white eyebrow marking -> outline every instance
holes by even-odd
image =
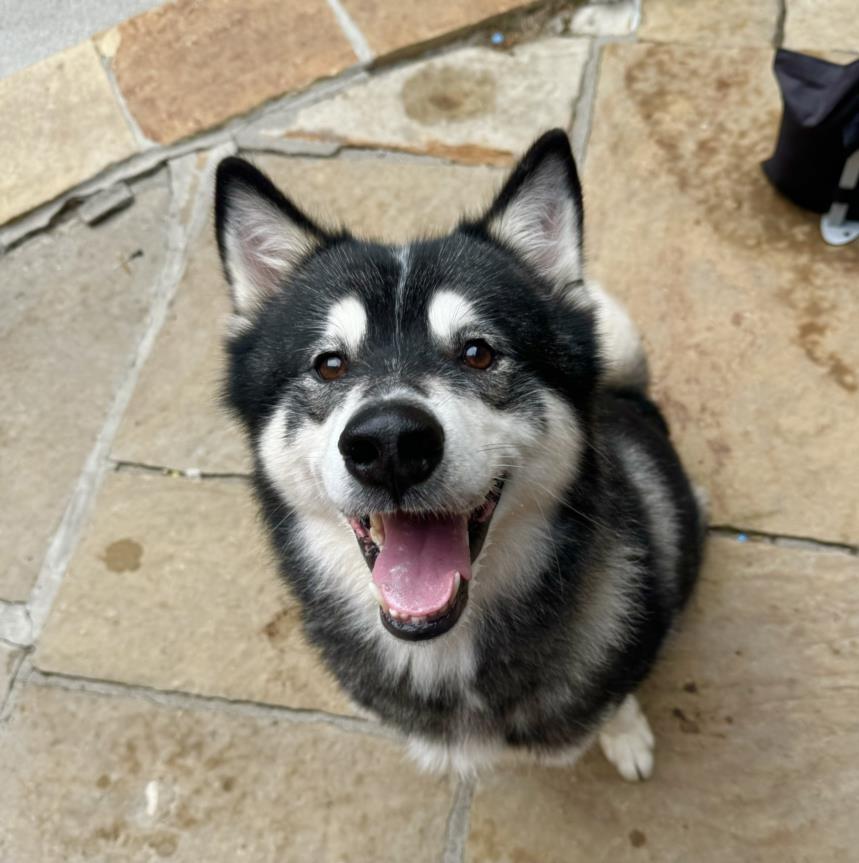
[[[467,326],[476,324],[479,320],[474,308],[469,300],[451,290],[441,289],[433,296],[428,309],[428,317],[430,328],[438,341],[445,345],[449,346],[458,332]]]
[[[325,330],[326,339],[332,342],[342,344],[349,353],[356,353],[366,333],[367,325],[367,315],[364,305],[354,296],[348,296],[334,304],[329,312]]]

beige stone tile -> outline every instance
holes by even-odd
[[[23,651],[3,641],[0,641],[0,707],[2,707],[20,661],[23,655]]]
[[[0,599],[27,600],[50,538],[58,525],[84,463],[95,442],[117,389],[127,374],[142,331],[163,257],[164,242],[163,221],[169,198],[162,175],[137,185],[135,204],[94,229],[70,220],[51,232],[29,240],[2,257],[0,336],[0,553]]]
[[[859,538],[859,457],[854,430],[859,422],[859,342],[855,337],[859,246],[827,247],[820,238],[817,216],[794,207],[770,187],[759,166],[772,150],[780,116],[780,99],[770,71],[772,55],[769,49],[706,50],[699,46],[625,45],[609,47],[604,57],[585,174],[587,241],[592,274],[625,300],[642,329],[651,356],[655,394],[665,408],[681,452],[695,479],[711,491],[714,521],[774,532],[856,543]]]
[[[287,4],[276,0],[176,0],[125,22],[102,38],[99,45],[111,57],[118,84],[131,112],[145,134],[158,143],[168,143],[220,124],[282,94],[303,89],[316,80],[334,75],[357,61],[325,0],[296,0]]]
[[[4,117],[3,132],[0,136],[0,161],[4,166],[0,180],[0,224],[50,200],[108,166],[133,154],[136,147],[93,45],[85,42],[0,81],[0,117]]]
[[[784,32],[784,46],[796,50],[808,50],[827,51],[838,49],[853,53],[859,53],[859,10],[854,0],[829,0],[825,3],[821,3],[816,0],[786,0],[786,10]]]
[[[450,781],[418,776],[402,758],[397,743],[314,723],[295,724],[207,710],[173,709],[136,698],[110,697],[32,686],[25,693],[3,734],[0,750],[0,813],[0,859],[49,863],[149,863],[166,859],[180,863],[207,861],[252,861],[256,863],[378,861],[425,863],[441,859],[451,795]]]
[[[640,40],[699,44],[707,47],[722,46],[771,46],[776,31],[779,14],[779,0],[722,0],[718,4],[705,0],[643,0],[641,24],[638,32]]]
[[[395,3],[384,3],[377,0],[341,0],[343,5],[367,40],[375,55],[383,56],[402,52],[406,50],[476,26],[498,16],[534,4],[521,0],[473,0],[469,3],[462,3],[455,0],[437,0],[430,5],[416,0],[405,0]]]
[[[848,861],[859,842],[859,829],[854,812],[859,780],[854,766],[859,755],[859,728],[855,721],[855,671],[859,657],[859,626],[854,609],[859,560],[844,554],[791,550],[721,538],[711,542],[704,577],[689,613],[642,699],[656,736],[656,766],[653,778],[645,784],[626,784],[599,752],[591,752],[573,769],[506,769],[481,782],[474,801],[466,859],[471,863],[610,861],[692,861],[710,863],[734,860],[780,863],[785,860]]]
[[[280,582],[266,548],[247,486],[242,482],[194,481],[149,474],[126,472],[110,475],[99,497],[94,516],[70,566],[34,659],[40,669],[183,691],[342,713],[351,712],[347,701],[302,637],[298,608]]]
[[[357,146],[378,147],[439,155],[464,163],[508,164],[542,132],[556,126],[569,127],[588,52],[588,41],[576,39],[552,39],[519,45],[505,53],[482,47],[465,48],[433,59],[385,72],[340,94],[299,111],[286,134],[291,136],[329,139]]]
[[[188,268],[166,322],[143,372],[112,455],[118,460],[183,469],[194,468],[209,472],[241,472],[250,469],[244,442],[218,402],[218,383],[223,375],[221,332],[228,301],[210,224],[201,233],[191,254]],[[426,165],[377,158],[331,159],[301,159],[267,156],[254,160],[301,205],[332,222],[342,222],[357,230],[395,240],[454,224],[463,210],[473,209],[491,196],[503,173],[497,169]]]

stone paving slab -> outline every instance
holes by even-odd
[[[380,2],[376,0],[340,0],[342,4],[368,42],[370,49],[379,57],[399,53],[406,49],[414,49],[432,42],[447,34],[452,34],[469,29],[500,15],[535,4],[521,0],[472,0],[468,4],[454,0],[436,0],[430,5],[418,0],[401,0],[395,3]]]
[[[818,218],[795,207],[773,192],[758,165],[771,152],[780,116],[780,99],[771,71],[772,51],[640,44],[609,46],[604,55],[585,175],[587,244],[592,274],[628,303],[643,332],[652,362],[655,394],[666,410],[681,451],[694,477],[710,489],[714,521],[777,533],[852,543],[859,541],[859,456],[854,431],[859,423],[859,342],[855,337],[859,246],[827,247],[819,237]]]
[[[715,46],[771,46],[776,32],[780,4],[779,0],[721,0],[717,4],[706,0],[643,0],[641,24],[638,31],[639,38],[648,41],[687,43]]]
[[[0,410],[0,599],[26,600],[42,562],[50,538],[56,530],[85,461],[96,440],[116,392],[128,372],[146,320],[164,255],[164,218],[168,203],[167,183],[161,174],[136,186],[136,204],[94,229],[72,220],[13,249],[0,259],[2,308],[0,320]]]
[[[796,50],[826,51],[839,50],[859,54],[859,8],[854,0],[828,0],[825,4],[812,0],[786,0],[786,10],[784,36],[784,46]]]
[[[35,655],[36,666],[44,670],[228,698],[280,704],[295,708],[350,713],[352,708],[302,637],[298,608],[276,576],[246,483],[190,480],[143,473],[122,472],[109,476],[99,497],[92,520],[70,566]]]
[[[20,215],[94,175],[104,168],[133,154],[138,149],[114,96],[93,44],[85,42],[0,81],[0,117],[4,117],[3,132],[0,136],[0,162],[4,166],[0,178],[0,224]]]
[[[588,40],[558,38],[522,44],[504,52],[486,47],[467,47],[430,60],[396,68],[357,85],[329,99],[300,110],[286,133],[295,136],[327,139],[361,147],[376,147],[431,154],[466,163],[510,164],[544,130],[559,126],[569,128],[589,50]]]
[[[250,466],[243,439],[218,402],[218,390],[223,371],[221,338],[224,317],[229,305],[210,223],[201,233],[191,252],[189,265],[166,322],[143,371],[112,454],[117,460],[186,470],[190,468],[215,473],[246,472]],[[303,206],[332,223],[343,222],[354,230],[395,240],[454,224],[462,212],[488,200],[505,172],[485,167],[467,168],[381,158],[301,159],[259,155],[254,161]]]
[[[105,697],[32,685],[25,691],[0,744],[0,812],[0,859],[52,863],[124,863],[224,861],[346,863],[353,860],[428,863],[440,860],[452,794],[449,780],[420,777],[403,761],[396,743],[319,724],[297,724],[205,710],[172,709],[137,698]]]
[[[358,61],[325,0],[293,0],[287,4],[277,0],[177,0],[122,23],[98,42],[111,61],[119,87],[130,110],[145,135],[157,143],[168,143],[218,125],[273,98],[302,89],[317,80],[337,74]]]
[[[720,538],[711,540],[702,582],[688,614],[642,699],[656,737],[656,766],[653,778],[645,784],[625,784],[599,752],[589,753],[575,769],[505,769],[481,781],[474,800],[466,860],[470,863],[620,863],[646,860],[722,863],[727,860],[781,863],[786,860],[832,863],[851,860],[859,839],[854,803],[859,793],[859,728],[855,721],[855,671],[859,657],[859,625],[854,608],[859,559],[842,553],[804,551]]]

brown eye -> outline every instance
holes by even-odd
[[[347,371],[348,365],[345,357],[335,353],[326,353],[319,356],[315,361],[314,368],[321,379],[325,381],[332,381],[337,380],[343,377]]]
[[[472,368],[480,370],[486,370],[490,368],[495,361],[496,355],[493,349],[484,340],[473,340],[466,343],[463,349],[461,356],[462,361],[467,365]]]

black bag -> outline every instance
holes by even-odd
[[[821,222],[822,233],[827,242],[842,244],[859,237],[859,59],[843,66],[780,48],[775,55],[774,70],[782,95],[784,109],[775,152],[762,166],[765,174],[777,189],[800,207],[825,214]]]

